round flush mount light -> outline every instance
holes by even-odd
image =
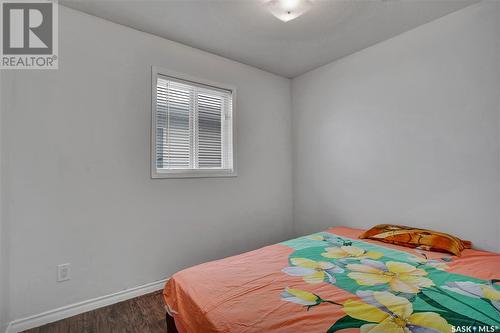
[[[270,12],[274,16],[284,22],[292,20],[300,16],[308,11],[312,6],[312,0],[263,0],[264,5]]]

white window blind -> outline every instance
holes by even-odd
[[[157,75],[155,84],[153,112],[155,134],[153,138],[154,150],[154,162],[153,175],[169,177],[173,175],[178,177],[201,176],[221,176],[234,174],[233,161],[233,133],[232,118],[233,92],[230,90],[162,75]]]

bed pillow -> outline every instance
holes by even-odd
[[[358,237],[364,239],[371,239],[403,246],[422,249],[423,250],[445,252],[460,256],[462,250],[471,248],[471,242],[463,240],[448,234],[425,229],[415,228],[406,226],[385,224],[381,224],[373,227]]]

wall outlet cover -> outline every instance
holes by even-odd
[[[70,279],[70,274],[71,264],[69,263],[64,263],[66,264],[61,264],[57,265],[57,282],[59,282],[66,281]]]

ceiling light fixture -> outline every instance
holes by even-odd
[[[264,4],[267,8],[272,14],[283,22],[287,22],[296,18],[307,12],[312,6],[312,0],[263,0]]]

